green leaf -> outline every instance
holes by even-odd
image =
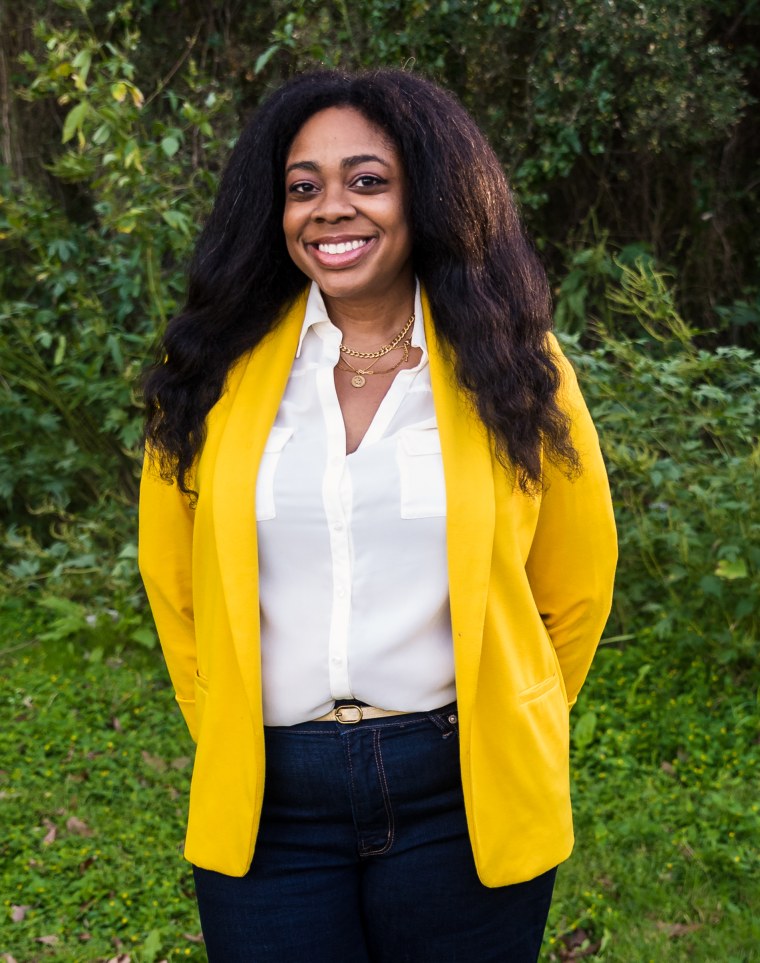
[[[161,934],[159,929],[152,929],[148,934],[143,945],[142,950],[141,957],[144,963],[154,963],[159,953],[161,946]]]
[[[89,111],[90,107],[88,101],[82,101],[71,109],[67,115],[64,123],[62,137],[62,143],[67,143],[74,135],[78,131],[82,128],[83,122]]]
[[[65,598],[55,596],[40,598],[37,603],[41,607],[64,616],[70,616],[84,620],[85,610],[83,606],[78,603]]]
[[[723,593],[723,584],[720,579],[713,575],[704,575],[699,582],[699,586],[705,594],[713,597],[720,598]]]
[[[67,344],[67,335],[61,334],[58,339],[58,343],[56,349],[53,362],[55,367],[59,366],[62,362],[65,356]]]
[[[633,704],[637,691],[646,677],[652,669],[652,663],[645,663],[639,668],[635,679],[628,689],[627,698],[627,704]],[[654,626],[653,633],[656,637],[662,637],[670,632],[670,624],[666,618],[658,625]]]
[[[733,560],[725,559],[720,559],[715,569],[715,574],[720,578],[728,580],[732,580],[746,578],[748,574],[746,562],[741,558]]]
[[[755,599],[749,597],[740,599],[735,608],[734,614],[737,619],[743,619],[753,614],[757,607]]]
[[[186,215],[180,211],[168,210],[162,213],[162,219],[171,227],[179,231],[187,237],[190,233],[190,224]]]
[[[180,145],[179,140],[175,137],[168,135],[161,140],[160,146],[163,152],[169,158],[173,157],[179,149]]]
[[[92,52],[88,49],[82,49],[77,55],[72,62],[72,64],[83,81],[86,81],[91,66],[92,56]]]
[[[136,630],[129,635],[131,639],[147,649],[151,650],[155,648],[157,644],[157,639],[155,634],[151,629],[144,627]]]
[[[106,339],[106,343],[117,370],[122,370],[124,367],[124,359],[118,339],[112,334]]]
[[[575,725],[573,731],[573,740],[576,747],[580,750],[585,749],[593,740],[595,734],[597,722],[597,715],[594,711],[589,711],[580,716]]]
[[[279,49],[279,44],[274,44],[262,53],[257,59],[254,68],[254,74],[258,74],[263,71],[266,65],[269,61]]]

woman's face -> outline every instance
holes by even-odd
[[[408,220],[405,173],[397,150],[386,134],[352,107],[328,108],[312,116],[297,133],[286,160],[283,227],[289,253],[296,265],[317,284],[328,298],[362,301],[410,289],[413,283],[411,230]]]

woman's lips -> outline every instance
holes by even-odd
[[[306,244],[309,255],[320,265],[327,268],[340,268],[352,266],[362,260],[375,245],[376,241],[375,237],[361,238],[332,238]]]

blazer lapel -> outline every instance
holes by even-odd
[[[285,389],[296,350],[305,312],[306,296],[304,291],[272,332],[253,350],[244,366],[219,446],[214,472],[213,509],[217,545],[223,547],[219,559],[224,594],[232,636],[253,717],[261,719],[260,624],[258,586],[258,553],[254,499],[258,466]]]
[[[427,299],[423,291],[423,309],[430,362],[431,383],[441,442],[447,501],[447,544],[450,602],[457,680],[457,696],[464,721],[469,718],[477,684],[495,524],[495,506],[492,456],[488,434],[466,396],[456,382],[448,350],[435,333]]]

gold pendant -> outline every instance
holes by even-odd
[[[360,388],[364,386],[366,382],[366,378],[361,374],[357,373],[352,377],[351,381],[352,385],[356,388]]]

